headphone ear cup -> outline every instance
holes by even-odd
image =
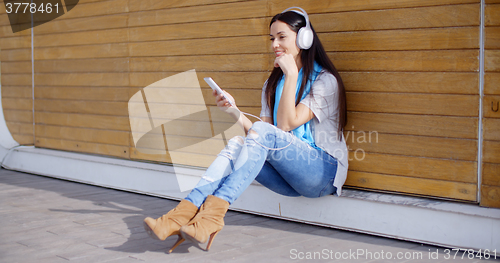
[[[297,41],[296,39],[297,46],[301,49],[308,49],[312,46],[313,40],[313,34],[312,30],[306,27],[302,27],[299,31],[297,35]]]

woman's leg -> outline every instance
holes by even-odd
[[[282,132],[276,132],[277,128],[269,124],[265,123],[257,122],[251,128],[245,140],[245,142],[234,165],[234,171],[221,181],[220,186],[212,195],[208,195],[196,216],[187,224],[180,228],[181,238],[200,243],[208,242],[206,250],[209,250],[214,238],[224,225],[224,217],[228,208],[252,182],[262,169],[269,153],[268,147],[277,147],[277,145],[286,145],[293,140],[293,136]]]
[[[271,152],[268,158],[268,162],[276,171],[282,179],[284,181],[299,194],[306,197],[319,197],[330,194],[335,193],[337,189],[333,185],[337,169],[337,160],[322,150],[313,148],[303,141],[299,140],[285,149]],[[265,178],[256,178],[260,181],[265,181]],[[277,191],[272,188],[271,190]]]
[[[267,188],[279,194],[287,196],[293,197],[302,196],[292,187],[291,187],[289,183],[283,179],[283,178],[267,160],[264,165],[255,180]]]
[[[278,148],[287,146],[294,141],[299,141],[292,135],[287,133],[268,123],[262,122],[256,122],[249,131],[239,157],[236,161],[235,166],[235,171],[229,175],[216,191],[213,195],[226,201],[231,204],[235,201],[257,176],[261,171],[270,151],[269,148]]]
[[[326,170],[334,175],[325,183],[325,176],[317,176],[313,176],[313,183],[309,183],[308,186],[313,186],[315,191],[321,192],[314,195],[320,196],[327,192],[331,194],[333,185],[333,180],[336,170],[336,160],[330,165],[324,165],[325,162],[315,162],[311,163],[299,162],[294,162],[294,159],[287,158],[287,154],[298,155],[303,154],[305,149],[312,149],[292,135],[281,130],[274,126],[267,123],[260,122],[256,122],[249,131],[238,157],[234,165],[234,171],[222,179],[199,187],[192,191],[193,195],[198,195],[198,200],[206,196],[206,199],[196,216],[187,224],[181,227],[180,230],[183,240],[186,239],[200,243],[208,242],[206,250],[209,250],[214,238],[224,225],[224,217],[229,205],[233,203],[258,175],[263,170],[271,176],[277,176],[272,172],[270,165],[265,168],[265,163],[268,158],[278,163],[282,163],[274,154],[270,155],[270,148],[283,148],[283,150],[277,152],[284,154],[285,160],[289,165],[301,169],[296,169],[295,173],[302,177],[309,172],[313,173],[317,170]],[[307,191],[301,193],[306,196],[312,195]],[[209,194],[215,187],[219,187],[213,194]],[[310,169],[316,165],[322,166],[318,169]],[[285,175],[282,179],[292,178],[292,176]],[[210,189],[205,192],[198,189],[207,188]],[[320,186],[320,191],[316,190]],[[313,154],[307,153],[306,156]],[[286,181],[292,186],[291,182]],[[315,178],[321,177],[321,180]],[[289,172],[288,168],[285,171]],[[301,191],[305,189],[300,188]],[[209,193],[208,196],[204,194]]]
[[[218,155],[214,161],[207,169],[195,188],[191,191],[185,199],[189,201],[198,207],[200,207],[204,202],[208,195],[212,195],[223,183],[227,176],[234,171],[234,164],[239,156],[244,143],[244,137],[237,136],[228,141],[227,145]]]
[[[214,195],[230,203],[234,202],[251,183],[254,179],[277,193],[289,196],[296,196],[317,197],[333,193],[337,190],[333,185],[337,167],[337,161],[325,152],[311,147],[306,143],[268,123],[256,122],[250,130],[242,145],[242,137],[233,138],[227,146],[208,169],[196,187],[186,198],[199,207],[204,201],[208,195]],[[269,148],[284,148],[280,150],[269,150]]]

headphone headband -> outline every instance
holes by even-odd
[[[311,28],[309,18],[305,10],[299,7],[291,7],[286,9],[281,13],[283,13],[289,11],[291,11],[301,15],[305,18],[306,22],[306,23],[305,27],[299,29],[296,42],[297,46],[301,49],[308,49],[312,46],[314,35]],[[292,9],[297,9],[301,11],[301,12],[294,10]]]
[[[306,28],[310,29],[310,24],[308,16],[306,11],[303,9],[299,7],[290,7],[281,12],[284,13],[288,11],[292,11],[301,15],[305,18],[306,22]],[[296,10],[291,10],[293,9],[298,9],[302,12],[300,12]]]

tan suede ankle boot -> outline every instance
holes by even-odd
[[[144,227],[146,231],[151,237],[156,239],[163,240],[172,235],[179,235],[178,239],[174,246],[170,249],[169,253],[174,249],[185,240],[181,238],[179,230],[182,226],[186,224],[197,214],[198,208],[194,204],[189,201],[183,199],[176,207],[168,212],[168,213],[157,219],[155,219],[148,217],[144,219]]]
[[[187,224],[181,227],[180,231],[183,238],[196,243],[205,243],[210,236],[210,239],[207,245],[206,251],[209,250],[213,240],[218,233],[224,226],[224,221],[223,219],[227,211],[229,206],[228,202],[212,195],[209,195],[195,217]]]

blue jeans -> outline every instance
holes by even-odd
[[[232,204],[251,183],[254,179],[266,187],[279,194],[291,196],[319,197],[333,193],[337,191],[333,184],[337,168],[337,160],[322,150],[316,149],[289,133],[285,132],[273,125],[263,122],[255,122],[251,128],[246,138],[240,137],[233,137],[206,171],[197,185],[185,199],[200,207],[208,195],[213,195],[227,201]],[[283,148],[276,150],[272,150],[268,148]]]

